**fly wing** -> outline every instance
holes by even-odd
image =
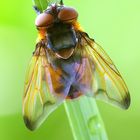
[[[24,92],[23,103],[23,115],[26,126],[31,130],[33,130],[40,126],[43,121],[47,118],[49,114],[57,108],[63,101],[67,95],[67,92],[62,92],[63,86],[61,83],[60,79],[61,75],[61,70],[58,69],[54,71],[53,69],[48,62],[46,55],[46,49],[43,47],[38,47],[33,55],[29,65],[28,68],[26,76]]]
[[[99,99],[104,100],[104,101],[120,107],[124,109],[126,109],[129,107],[130,103],[130,97],[128,89],[122,77],[119,72],[115,66],[112,61],[102,48],[101,46],[100,46],[94,41],[85,36],[84,37],[85,41],[87,42],[87,46],[85,46],[86,53],[88,58],[89,58],[90,68],[92,71],[92,90],[94,94],[95,98]]]

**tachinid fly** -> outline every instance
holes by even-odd
[[[112,61],[109,57],[100,46],[94,40],[89,37],[87,33],[83,31],[80,25],[77,20],[78,16],[77,11],[73,8],[66,6],[62,4],[53,4],[48,7],[44,12],[39,14],[36,19],[35,23],[38,31],[38,37],[36,47],[29,65],[27,71],[25,83],[23,102],[23,115],[26,126],[31,130],[36,129],[47,117],[50,113],[54,110],[66,99],[74,99],[82,95],[93,97],[103,100],[107,102],[125,109],[129,108],[130,102],[130,96],[126,85],[119,72],[114,65]]]

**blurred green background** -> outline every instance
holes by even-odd
[[[79,20],[85,31],[99,43],[100,43],[112,59],[120,71],[126,82],[129,88],[132,100],[131,107],[126,111],[121,110],[99,101],[97,101],[98,106],[105,124],[109,140],[136,140],[140,139],[140,93],[139,95],[140,87],[139,85],[140,81],[140,12],[140,0],[135,0],[131,1],[125,0],[101,0],[103,1],[95,0],[75,0],[71,1],[65,0],[65,4],[76,8],[79,13]],[[32,0],[26,0],[20,1],[16,0],[10,1],[1,1],[0,4],[0,140],[41,140],[73,140],[67,117],[63,106],[57,109],[37,131],[31,132],[25,128],[22,118],[21,111],[23,87],[26,68],[34,49],[37,32],[34,23],[36,15],[32,8]]]

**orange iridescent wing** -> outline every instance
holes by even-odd
[[[112,61],[102,48],[102,47],[97,44],[97,43],[86,36],[86,34],[85,34],[83,35],[82,35],[84,39],[87,43],[86,47],[85,45],[85,50],[88,58],[89,58],[90,67],[92,70],[92,89],[94,97],[98,99],[104,100],[104,101],[120,107],[124,109],[126,109],[129,107],[130,103],[130,97],[128,89],[124,81],[119,72],[115,66]]]
[[[46,49],[43,47],[41,46],[37,48],[30,62],[27,72],[25,83],[24,93],[23,102],[23,115],[26,126],[31,130],[33,130],[40,126],[41,124],[51,112],[57,108],[63,101],[67,95],[67,93],[63,93],[61,90],[61,87],[63,90],[63,86],[60,80],[61,70],[58,69],[54,71],[50,65],[49,64],[46,55]]]

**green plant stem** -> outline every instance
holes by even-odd
[[[33,6],[36,6],[41,13],[45,10],[46,10],[46,9],[50,4],[58,2],[59,4],[60,0],[32,0],[33,4]]]
[[[80,98],[75,100],[65,101],[64,104],[65,110],[68,117],[69,122],[73,136],[73,139],[76,140],[108,140],[107,135],[105,130],[104,125],[97,107],[95,100],[91,98],[91,99],[87,97],[80,97]]]

